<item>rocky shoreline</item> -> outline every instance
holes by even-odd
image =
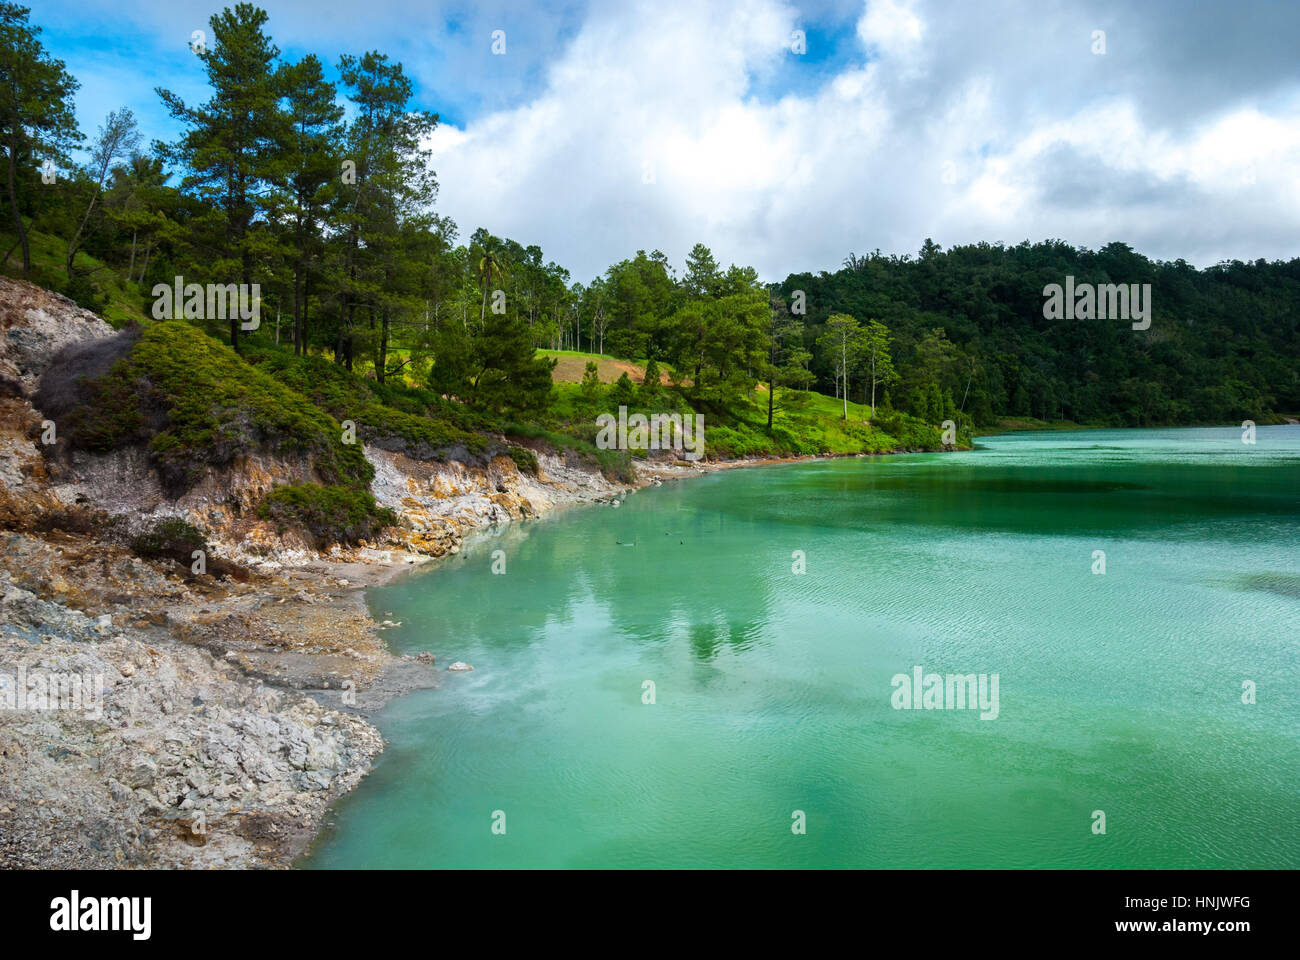
[[[493,523],[518,522],[519,516],[476,514],[473,494],[448,497],[445,505],[465,510],[440,555],[395,547],[365,548],[312,557],[273,555],[248,564],[246,581],[186,576],[95,538],[59,530],[0,530],[0,705],[25,677],[51,676],[99,688],[70,709],[9,703],[0,709],[0,867],[287,867],[308,846],[330,804],[362,780],[384,743],[367,716],[398,695],[437,684],[454,647],[409,657],[391,654],[365,604],[365,590],[458,551],[463,537]],[[594,486],[581,492],[563,490],[547,505],[529,502],[529,516],[539,517],[563,504],[616,499],[628,488]]]
[[[364,590],[459,551],[467,535],[536,518],[585,502],[616,505],[633,489],[714,470],[792,461],[756,460],[706,464],[661,459],[640,464],[635,484],[614,483],[588,465],[536,446],[537,471],[524,474],[508,455],[477,462],[415,460],[403,453],[365,446],[374,469],[373,496],[401,518],[382,541],[320,554],[302,534],[256,519],[255,503],[275,484],[300,480],[301,464],[252,453],[173,500],[167,497],[141,448],[47,456],[39,445],[46,422],[31,400],[59,348],[112,335],[104,321],[59,295],[0,277],[0,868],[285,868],[314,838],[331,803],[363,780],[385,744],[368,716],[395,697],[443,682],[458,652],[450,645],[411,656],[394,655],[366,606]],[[102,530],[105,521],[133,526],[173,516],[204,531],[214,552],[212,572],[195,573],[177,560],[144,560]]]
[[[362,781],[384,744],[367,716],[397,695],[436,684],[457,651],[443,648],[414,656],[394,656],[366,607],[364,589],[458,551],[465,537],[478,530],[539,517],[572,503],[615,502],[629,490],[583,465],[539,450],[537,474],[522,474],[509,456],[475,464],[414,460],[401,453],[365,448],[376,469],[373,494],[402,520],[386,541],[319,554],[304,537],[258,520],[252,506],[270,486],[293,478],[301,466],[253,453],[174,500],[165,495],[142,449],[47,457],[40,444],[47,422],[31,400],[59,349],[113,334],[102,320],[55,293],[0,277],[0,868],[283,868],[303,852],[332,802]],[[175,560],[144,560],[102,530],[105,519],[133,526],[166,517],[181,518],[206,532],[217,570],[198,574]],[[648,469],[638,486],[698,470],[668,463]]]

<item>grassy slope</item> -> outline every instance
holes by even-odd
[[[122,278],[121,272],[84,253],[78,253],[73,266],[80,273],[86,274],[103,302],[103,306],[95,311],[113,326],[119,328],[132,319],[143,322],[148,319],[142,309],[144,292],[135,283]],[[68,279],[64,265],[67,247],[66,241],[51,235],[29,229],[28,233],[32,264],[31,282],[57,292],[65,292]],[[22,277],[22,256],[20,247],[16,247],[9,258],[0,268],[7,275],[18,278]],[[7,250],[17,240],[12,231],[0,232],[0,249]]]
[[[645,362],[637,363],[604,355],[571,351],[537,350],[539,356],[557,358],[557,363],[551,378],[557,383],[579,383],[585,374],[586,362],[596,361],[599,379],[605,384],[614,383],[625,371],[636,384],[644,380]],[[660,364],[660,382],[666,385],[671,382],[671,368],[664,364]]]
[[[777,389],[771,437],[767,431],[767,392],[762,384],[749,395],[740,395],[724,410],[704,411],[707,456],[721,458],[823,454],[881,453],[898,450],[939,449],[942,445],[939,429],[906,415],[879,410],[873,424],[869,406],[849,402],[845,420],[843,402],[819,393]],[[617,409],[607,390],[595,403],[584,402],[577,383],[588,360],[627,368],[633,364],[598,355],[570,352],[542,351],[571,361],[566,372],[557,367],[555,416],[561,420],[589,424],[581,435],[595,435],[594,417],[600,413]],[[641,399],[630,405],[630,412],[690,412],[685,395],[664,388],[656,400]],[[639,385],[644,368],[630,378]],[[611,376],[600,378],[607,383],[619,374],[611,369]],[[963,435],[958,446],[969,446],[969,439]]]

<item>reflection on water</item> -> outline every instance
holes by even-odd
[[[1264,427],[1250,448],[1235,429],[1045,433],[986,438],[974,453],[862,458],[730,471],[636,493],[619,509],[583,508],[481,539],[438,569],[373,593],[372,605],[404,623],[386,635],[402,651],[434,650],[441,664],[462,658],[477,668],[392,704],[377,720],[391,744],[369,779],[338,807],[338,821],[306,866],[645,866],[1300,867],[1297,630],[1300,626],[1300,427]],[[890,678],[919,666],[940,674],[1000,674],[1000,712],[992,722],[966,710],[893,710]],[[1106,810],[1108,835],[1092,835],[1090,813]],[[507,553],[507,574],[491,574],[491,551]],[[806,812],[807,835],[790,833],[793,810]],[[494,810],[507,813],[507,835],[490,832]],[[1255,704],[1241,702],[1244,680],[1262,691]],[[1106,575],[1092,573],[1096,550],[1106,552]]]

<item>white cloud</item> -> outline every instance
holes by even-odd
[[[909,52],[921,41],[923,33],[923,23],[913,10],[911,3],[894,0],[870,0],[857,26],[858,36],[865,45],[878,50],[886,56]]]
[[[796,270],[834,269],[849,251],[913,252],[927,235],[943,244],[1056,237],[1091,246],[1122,238],[1150,255],[1209,263],[1223,257],[1293,256],[1300,211],[1300,100],[1294,86],[1273,97],[1270,108],[1236,105],[1189,125],[1168,123],[1139,100],[1140,86],[1098,92],[1097,69],[1113,80],[1123,61],[1098,65],[1079,38],[1010,22],[1002,35],[989,11],[965,12],[972,22],[951,24],[966,8],[946,7],[941,35],[933,11],[892,0],[874,0],[858,18],[858,55],[810,93],[763,101],[752,93],[751,79],[806,68],[786,47],[800,13],[778,0],[596,8],[570,43],[557,53],[536,96],[519,106],[486,115],[460,129],[445,127],[435,136],[441,210],[454,216],[466,234],[479,225],[542,249],[584,281],[639,248],[663,250],[679,265],[695,240],[707,242],[721,261],[752,264],[769,280]],[[1040,71],[1041,83],[1027,109],[1022,73]],[[970,47],[976,36],[997,55]],[[998,71],[1001,56],[1020,73]],[[1062,46],[1043,50],[1044,37]]]

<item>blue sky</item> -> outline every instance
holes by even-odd
[[[336,66],[340,54],[377,50],[402,63],[415,84],[415,106],[438,112],[446,122],[462,127],[487,112],[519,105],[544,85],[547,66],[580,29],[589,6],[585,2],[561,3],[524,10],[519,3],[393,3],[365,4],[377,14],[359,22],[341,15],[316,23],[316,11],[347,10],[349,3],[258,2],[270,15],[267,30],[288,61],[313,52],[324,61],[331,79],[338,81]],[[148,139],[175,137],[179,128],[163,108],[153,88],[161,85],[191,101],[202,101],[207,94],[202,68],[188,47],[193,29],[209,31],[206,20],[220,6],[208,1],[167,4],[104,2],[100,0],[49,0],[32,19],[46,30],[43,41],[84,84],[77,97],[77,113],[84,132],[92,131],[109,111],[125,104],[135,112]],[[860,58],[855,31],[861,4],[854,2],[810,4],[799,24],[805,35],[807,53],[787,56],[777,69],[752,75],[754,97],[771,100],[789,93],[810,93],[845,66]],[[507,56],[493,56],[491,49],[493,30],[506,31]]]
[[[377,50],[402,63],[416,86],[416,106],[437,111],[451,123],[464,124],[483,112],[515,104],[540,82],[549,56],[579,27],[586,4],[557,4],[544,11],[511,12],[509,4],[459,3],[395,3],[382,0],[362,4],[290,1],[257,3],[269,13],[267,31],[289,61],[315,52],[336,80],[339,55]],[[109,110],[129,105],[150,138],[175,135],[176,128],[153,91],[160,85],[201,103],[207,93],[201,64],[188,48],[193,30],[209,31],[207,19],[224,4],[187,0],[171,3],[50,0],[34,8],[31,20],[44,28],[43,42],[82,82],[76,108],[84,131],[92,130]],[[507,57],[491,56],[491,31],[508,28]]]
[[[332,67],[340,54],[379,50],[402,62],[415,84],[417,106],[439,112],[444,122],[434,139],[440,211],[455,218],[465,237],[478,225],[541,248],[583,280],[638,249],[661,249],[680,265],[691,244],[702,239],[722,261],[753,264],[767,280],[798,270],[834,269],[850,251],[914,252],[927,235],[942,244],[1053,238],[1094,247],[1118,238],[1153,256],[1195,262],[1300,256],[1300,72],[1294,68],[1300,5],[1264,2],[991,0],[940,3],[933,0],[730,0],[565,2],[540,5],[492,2],[284,0],[267,3],[269,32],[288,60],[313,51]],[[46,44],[83,83],[76,104],[83,131],[91,135],[109,109],[134,109],[149,141],[177,133],[152,90],[161,85],[196,103],[206,98],[201,65],[187,47],[192,30],[206,28],[214,3],[45,0],[32,5]],[[491,53],[493,30],[505,30],[506,55]],[[790,50],[795,29],[807,35],[806,53]]]

